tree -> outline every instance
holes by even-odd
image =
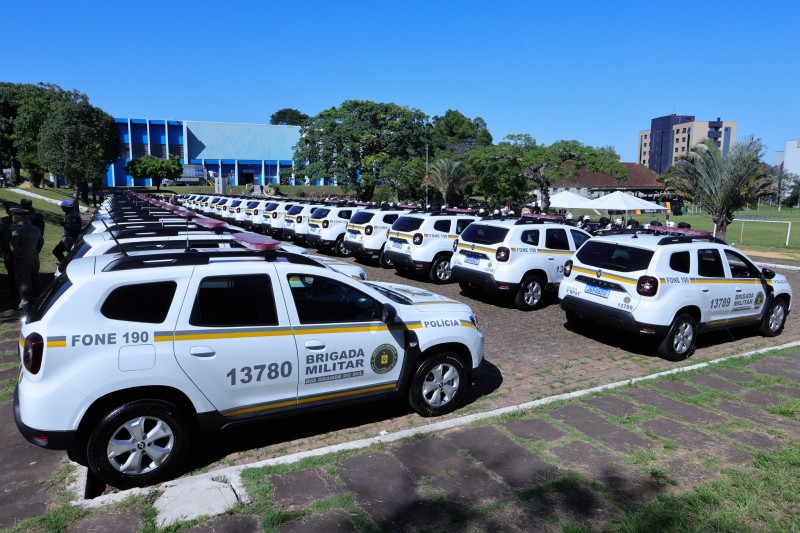
[[[296,109],[290,108],[283,108],[272,114],[270,118],[270,124],[275,125],[287,125],[302,126],[310,117]]]
[[[421,191],[423,187],[425,176],[425,158],[418,156],[409,158],[396,158],[390,159],[382,166],[381,175],[383,185],[388,187],[392,191],[394,201],[397,202],[404,200],[422,201],[422,196]]]
[[[724,155],[712,140],[705,140],[691,148],[686,155],[678,158],[673,171],[660,177],[668,191],[675,193],[679,196],[696,204],[710,215],[717,228],[717,236],[724,240],[727,228],[734,218],[735,211],[739,210],[762,196],[774,193],[771,179],[767,170],[760,160],[763,154],[764,147],[760,140],[749,137],[735,145],[728,156]]]
[[[775,195],[775,201],[780,212],[782,205],[791,206],[796,205],[796,197],[792,200],[793,192],[800,177],[796,174],[785,171],[783,163],[774,167],[769,167],[767,170],[773,180]],[[789,197],[787,198],[787,191]]]
[[[476,147],[487,146],[491,145],[493,140],[484,120],[479,117],[472,120],[456,110],[448,110],[443,116],[434,116],[432,120],[434,131],[434,144],[438,149],[460,154]]]
[[[12,181],[19,181],[21,177],[21,168],[28,170],[34,183],[41,180],[44,173],[41,163],[38,159],[38,137],[42,124],[49,114],[53,102],[61,100],[84,101],[88,102],[88,97],[78,91],[66,91],[57,85],[43,83],[35,84],[17,84],[6,82],[0,82],[0,164],[12,167]]]
[[[600,172],[612,175],[618,182],[627,179],[624,168],[620,163],[618,154],[610,147],[596,148],[586,145],[574,140],[561,140],[547,147],[536,145],[531,146],[525,151],[522,159],[523,173],[530,181],[533,188],[538,188],[542,211],[548,212],[550,204],[549,197],[549,190],[553,183],[560,179],[570,180],[577,176],[579,169],[585,168],[591,172]],[[520,142],[528,143],[533,140],[528,136],[509,136],[518,138]]]
[[[119,151],[119,133],[112,116],[84,101],[76,102],[67,100],[56,103],[40,133],[39,156],[44,167],[54,174],[65,178],[68,184],[75,189],[76,200],[80,190],[84,190],[91,184],[100,185],[110,164],[116,159]]]
[[[467,171],[467,166],[461,161],[457,160],[452,157],[439,157],[430,167],[430,171],[428,177],[428,184],[438,191],[442,198],[442,202],[449,205],[456,203],[469,198],[468,192],[471,185],[474,184],[474,179]]]
[[[295,171],[295,175],[311,179],[324,178],[335,178],[344,191],[354,191],[360,200],[370,200],[386,166],[395,158],[407,159],[424,155],[424,145],[428,140],[426,124],[427,116],[420,111],[388,103],[377,103],[369,101],[352,100],[343,102],[340,107],[326,110],[309,119],[302,128],[300,139],[295,147],[294,160],[309,163]]]
[[[168,160],[148,155],[130,161],[126,164],[125,169],[128,174],[135,178],[151,178],[155,184],[158,192],[163,179],[164,180],[173,181],[178,179],[182,174],[183,167],[180,163],[180,157],[175,154],[171,154]]]

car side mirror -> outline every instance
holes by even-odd
[[[768,279],[772,279],[775,277],[776,273],[772,270],[767,268],[763,268],[762,270],[762,274],[764,278]]]
[[[381,321],[388,324],[396,321],[397,317],[397,311],[395,307],[387,303],[383,304],[381,312]]]

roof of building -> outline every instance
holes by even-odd
[[[649,189],[664,189],[664,184],[657,182],[658,174],[644,166],[634,163],[622,163],[628,179],[617,182],[612,175],[599,172],[591,172],[584,168],[579,169],[576,177],[569,179],[560,179],[553,183],[552,188],[575,187],[583,187],[593,189],[603,189],[608,188],[616,190],[634,189],[638,190]]]

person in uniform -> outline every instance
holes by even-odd
[[[61,223],[63,227],[63,234],[61,239],[52,252],[57,259],[59,263],[63,261],[68,251],[72,248],[79,236],[82,226],[82,221],[73,201],[65,200],[58,203],[65,215]]]
[[[43,215],[32,206],[32,199],[24,198],[20,200],[21,208],[27,210],[29,213],[27,217],[27,222],[35,226],[39,229],[42,236],[45,234],[45,223]]]
[[[27,222],[28,211],[21,208],[11,208],[12,221],[14,225],[11,234],[10,247],[15,267],[15,280],[20,299],[20,305],[23,315],[29,315],[32,301],[36,295],[34,291],[34,280],[39,278],[39,261],[38,252],[41,248],[43,238],[37,227]]]

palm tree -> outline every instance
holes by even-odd
[[[449,203],[456,198],[460,199],[467,196],[468,187],[473,184],[474,180],[467,172],[466,168],[463,162],[448,157],[444,157],[436,160],[431,166],[428,178],[428,184],[437,190],[441,194],[443,203]]]
[[[698,205],[710,215],[717,228],[717,236],[724,241],[727,227],[733,221],[735,212],[762,196],[774,193],[772,189],[772,180],[760,160],[763,154],[764,147],[760,140],[749,137],[743,141],[734,145],[729,155],[724,155],[713,141],[705,140],[691,148],[687,155],[679,158],[672,170],[662,176],[666,189]]]

